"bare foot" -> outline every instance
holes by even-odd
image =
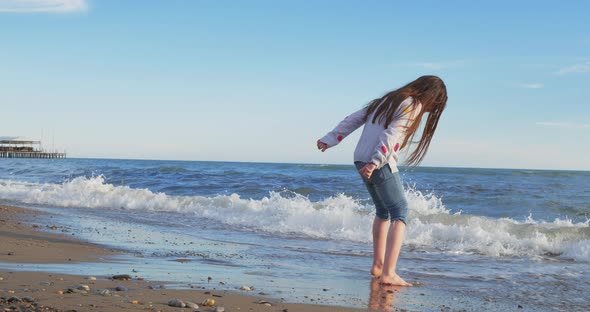
[[[382,276],[380,281],[381,285],[392,286],[400,286],[409,287],[413,286],[412,284],[407,282],[404,280],[398,275],[393,275],[395,276]]]
[[[375,278],[377,278],[381,277],[382,271],[382,265],[379,265],[373,264],[372,268],[370,272]]]

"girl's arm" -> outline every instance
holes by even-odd
[[[420,104],[415,104],[413,98],[408,98],[402,102],[396,113],[396,115],[390,124],[381,134],[373,155],[371,162],[376,165],[376,168],[381,168],[385,163],[388,157],[391,153],[395,153],[400,149],[405,137],[405,132],[414,120],[421,108]]]
[[[359,110],[348,116],[337,125],[334,129],[318,140],[317,144],[319,149],[323,151],[328,148],[334,146],[338,144],[347,136],[355,130],[365,123],[365,119],[366,107]]]

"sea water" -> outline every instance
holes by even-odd
[[[203,287],[237,291],[241,285],[252,286],[276,300],[391,310],[395,307],[430,311],[451,308],[473,310],[517,310],[521,307],[533,311],[586,311],[590,295],[590,172],[505,169],[437,168],[400,168],[410,207],[410,216],[398,269],[400,275],[418,286],[384,293],[368,275],[372,261],[371,228],[375,209],[353,165],[334,165],[129,160],[85,159],[48,160],[32,159],[0,159],[0,202],[53,212],[55,217],[37,220],[41,226],[57,224],[65,234],[129,252],[101,263],[60,265],[0,264],[4,268],[100,275],[126,273],[150,279],[170,282],[173,287]]]

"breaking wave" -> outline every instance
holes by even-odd
[[[318,201],[311,201],[306,197],[290,191],[273,192],[261,199],[241,198],[239,194],[211,196],[172,196],[165,193],[155,193],[147,189],[138,189],[106,183],[103,175],[90,178],[80,177],[60,184],[11,181],[0,181],[0,198],[18,203],[60,207],[106,209],[113,210],[122,209],[148,213],[152,211],[188,214],[249,230],[283,234],[295,234],[317,239],[338,240],[347,240],[364,243],[371,243],[371,225],[373,217],[373,207],[351,197],[341,194]],[[410,215],[405,242],[410,248],[427,251],[461,254],[480,254],[497,257],[515,256],[548,257],[580,261],[590,261],[590,221],[575,223],[570,220],[537,221],[531,216],[522,222],[507,218],[498,219],[450,212],[444,205],[441,199],[433,194],[425,194],[411,188],[406,194],[410,205]]]

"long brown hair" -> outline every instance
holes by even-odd
[[[415,134],[419,126],[424,113],[428,113],[428,115],[424,129],[417,146],[411,153],[406,161],[406,165],[411,166],[416,166],[422,161],[425,156],[437,126],[440,117],[445,107],[448,98],[445,84],[439,77],[430,75],[418,77],[419,78],[396,90],[389,92],[382,97],[374,100],[368,104],[365,119],[369,122],[368,118],[374,113],[371,123],[380,122],[386,129],[396,116],[396,112],[403,101],[409,97],[413,97],[414,103],[418,102],[422,104],[422,108],[415,117],[414,122],[408,126],[404,140],[401,146],[403,149],[409,141],[411,144]]]

